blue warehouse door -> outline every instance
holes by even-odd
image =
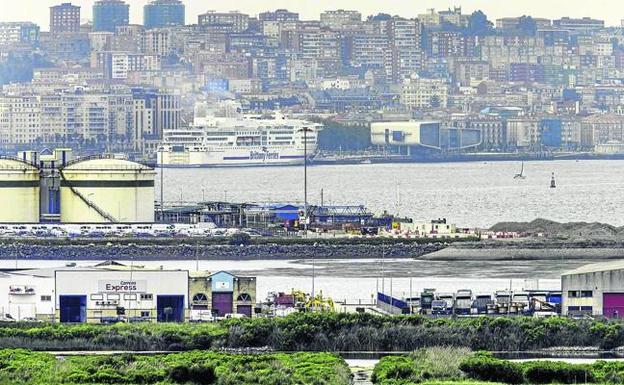
[[[157,295],[157,322],[183,322],[185,314],[184,309],[184,296],[180,295]]]
[[[72,295],[62,295],[59,297],[60,319],[61,323],[81,323],[86,322],[86,296]]]

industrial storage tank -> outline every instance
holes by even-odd
[[[38,167],[28,162],[15,158],[4,157],[0,159],[0,203],[0,223],[35,223],[39,222],[40,174]]]
[[[155,171],[147,166],[126,160],[109,157],[97,157],[69,162],[66,166],[60,169],[60,194],[61,222],[66,223],[142,223],[154,221],[154,187]]]

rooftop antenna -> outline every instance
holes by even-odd
[[[396,200],[395,198],[396,210],[397,216],[400,216],[400,184],[398,181],[396,184]]]

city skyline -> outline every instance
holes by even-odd
[[[300,13],[302,19],[316,19],[323,10],[336,9],[352,9],[360,11],[364,15],[375,14],[380,12],[399,15],[406,17],[415,17],[430,8],[440,10],[460,5],[465,14],[480,9],[493,21],[498,18],[512,16],[530,15],[534,17],[557,18],[566,16],[573,17],[590,17],[604,19],[607,26],[620,26],[620,20],[624,18],[624,2],[613,0],[593,1],[591,7],[586,6],[588,2],[580,0],[550,0],[546,3],[541,1],[531,0],[521,2],[511,1],[473,0],[423,0],[414,5],[408,0],[395,0],[381,7],[379,2],[363,2],[352,0],[343,0],[335,1],[321,0],[313,2],[305,0],[299,4],[284,0],[273,1],[270,6],[253,0],[239,0],[235,4],[225,3],[223,7],[216,4],[208,4],[200,0],[185,0],[187,25],[197,23],[197,15],[210,10],[223,11],[236,10],[254,15],[264,11],[285,8],[291,11]],[[31,21],[39,25],[44,30],[49,30],[49,7],[66,2],[65,0],[23,0],[20,7],[10,7],[0,14],[0,21]],[[130,6],[130,23],[143,24],[143,7],[150,0],[125,0]],[[75,0],[70,2],[81,7],[82,19],[91,19],[94,0]]]

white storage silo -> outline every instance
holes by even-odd
[[[99,223],[106,222],[110,223],[123,222],[130,223],[153,222],[154,218],[154,182],[155,174],[154,170],[142,164],[120,159],[102,157],[72,162],[60,170],[61,184],[60,193],[61,223]]]
[[[40,173],[38,168],[34,165],[16,158],[0,158],[0,203],[0,223],[35,223],[39,222],[39,211]]]

